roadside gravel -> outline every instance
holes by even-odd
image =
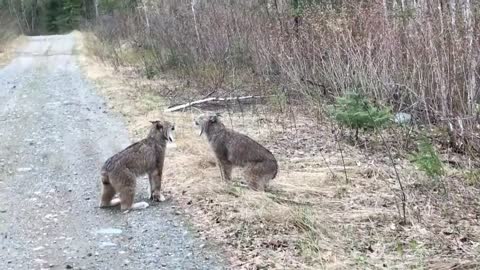
[[[106,210],[97,208],[99,191],[99,170],[105,159],[129,144],[128,134],[120,117],[108,111],[102,98],[94,94],[94,86],[82,76],[75,60],[74,50],[75,40],[72,35],[30,37],[25,46],[19,49],[17,57],[7,66],[0,70],[0,259],[0,269],[219,269],[226,269],[215,247],[197,238],[173,204],[167,202],[155,204],[145,210],[122,214],[119,209]],[[147,181],[139,180],[136,201],[147,200]]]

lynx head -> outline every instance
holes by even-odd
[[[207,114],[196,117],[194,121],[195,125],[195,127],[199,129],[199,136],[203,135],[202,134],[210,129],[210,127],[217,125],[223,125],[220,120],[221,115],[218,113],[214,114]]]
[[[175,125],[167,121],[150,121],[152,125],[150,129],[149,136],[150,137],[154,138],[156,140],[161,140],[169,142],[174,142]]]

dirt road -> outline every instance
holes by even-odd
[[[18,49],[18,56],[7,66],[0,71],[0,269],[225,269],[210,245],[197,239],[170,203],[154,204],[148,209],[123,215],[118,209],[106,210],[97,208],[99,189],[99,169],[106,158],[129,144],[128,135],[121,118],[106,110],[104,101],[96,95],[92,84],[85,79],[78,68],[74,55],[75,41],[73,35],[31,37],[25,47]],[[147,183],[140,179],[136,200],[147,200]]]

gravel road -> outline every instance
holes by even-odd
[[[222,259],[211,245],[198,238],[172,204],[167,202],[154,204],[145,210],[122,214],[119,209],[97,209],[100,185],[99,169],[107,158],[130,143],[126,129],[121,117],[107,110],[103,99],[95,94],[94,87],[81,73],[74,55],[75,40],[73,35],[30,37],[25,47],[19,48],[17,57],[7,66],[0,70],[0,269],[225,269]],[[147,200],[147,181],[140,179],[136,201]]]

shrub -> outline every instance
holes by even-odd
[[[358,129],[368,130],[372,130],[384,127],[385,125],[389,123],[392,117],[389,108],[376,106],[372,104],[363,95],[354,92],[341,97],[336,98],[335,104],[329,108],[330,113],[339,124],[355,130],[355,139],[358,140]]]
[[[433,179],[436,179],[441,176],[445,173],[443,165],[434,148],[428,139],[424,137],[421,140],[419,144],[418,149],[416,153],[412,155],[411,160],[417,167],[420,170],[426,173],[426,175]]]

